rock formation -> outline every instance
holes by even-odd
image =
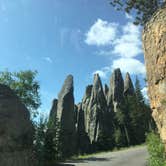
[[[94,82],[93,87],[91,93],[90,99],[87,110],[84,111],[86,111],[86,115],[89,115],[86,117],[87,125],[87,129],[88,133],[91,143],[99,141],[98,140],[100,135],[104,132],[105,128],[104,117],[107,110],[107,105],[103,90],[102,84],[100,78],[98,74],[95,74],[94,78]]]
[[[84,112],[82,108],[82,104],[80,103],[78,106],[78,118],[77,123],[78,121],[77,126],[77,146],[78,152],[83,154],[84,153],[88,153],[90,150],[90,142],[87,132],[86,134],[85,125],[85,116]]]
[[[33,126],[30,120],[30,115],[28,111],[25,106],[21,102],[19,99],[10,88],[4,85],[0,84],[0,166],[33,166],[34,164],[32,156],[33,132],[34,134]]]
[[[75,119],[74,105],[73,86],[73,76],[69,75],[66,79],[62,88],[59,94],[58,98],[57,113],[57,117],[59,121],[60,125],[60,138],[59,140],[61,145],[63,145],[61,148],[62,152],[62,156],[67,157],[71,156],[75,152],[76,148],[76,138]]]
[[[147,72],[148,87],[148,91],[150,99],[151,107],[153,110],[153,116],[155,120],[161,137],[166,147],[166,113],[165,115],[166,109],[166,6],[161,9],[160,9],[153,15],[151,19],[145,26],[143,33],[143,38],[145,57],[145,61]]]
[[[113,106],[114,113],[115,111],[116,113],[118,109],[123,100],[124,84],[124,83],[120,69],[118,68],[119,69],[115,69],[111,77],[110,84],[109,94],[108,99],[108,105],[109,107]]]
[[[52,105],[49,117],[49,122],[50,120],[54,122],[54,125],[56,123],[57,109],[58,100],[56,99],[54,99],[52,103]]]
[[[133,96],[134,94],[134,90],[135,92],[134,87],[132,81],[130,77],[130,75],[131,74],[127,73],[125,78],[124,85],[124,95],[126,96],[130,95],[128,96]]]
[[[87,133],[88,131],[88,121],[89,117],[88,108],[91,96],[91,92],[92,92],[93,85],[88,85],[86,88],[86,89],[82,102],[82,109],[84,110],[85,118],[85,129]]]
[[[104,93],[106,100],[108,100],[109,88],[107,84],[105,84],[104,89]]]

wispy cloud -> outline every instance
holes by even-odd
[[[145,75],[145,67],[143,63],[138,59],[138,56],[142,54],[141,33],[140,27],[133,24],[132,21],[133,20],[132,16],[126,14],[126,18],[128,21],[125,25],[121,26],[116,23],[108,22],[104,20],[99,19],[90,27],[89,32],[85,34],[86,40],[85,38],[85,43],[89,45],[96,45],[100,50],[96,53],[99,55],[106,56],[109,60],[111,59],[110,63],[110,67],[106,66],[92,73],[99,73],[103,78],[107,77],[108,73],[112,72],[113,69],[117,68],[121,68],[121,71],[125,73],[125,72],[129,72],[131,74],[138,74]],[[107,50],[105,47],[101,48],[100,46],[107,46]],[[104,69],[106,68],[107,70]]]
[[[99,19],[91,26],[91,27],[87,33],[86,32],[86,37],[85,42],[89,45],[95,45],[100,46],[109,45],[111,41],[112,42],[115,39],[117,31],[117,24],[113,23],[110,23],[106,21]]]
[[[43,57],[42,59],[47,62],[49,63],[53,63],[53,61],[50,57],[46,56],[48,57]]]

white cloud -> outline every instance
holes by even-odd
[[[93,72],[93,75],[98,73],[101,78],[106,79],[107,78],[107,74],[110,73],[110,67],[105,67],[100,70],[97,70]]]
[[[141,41],[140,36],[141,36],[139,27],[134,25],[130,22],[128,22],[122,29],[122,35],[118,38],[117,38],[113,44],[113,51],[112,53],[122,57],[126,57],[129,58],[138,56],[141,52],[142,53]]]
[[[110,23],[106,21],[99,19],[91,26],[91,27],[89,31],[86,33],[86,37],[85,41],[88,45],[92,45],[103,46],[111,44],[111,42],[115,39],[117,31],[117,24],[113,23]]]
[[[93,73],[93,74],[98,72],[101,77],[106,78],[108,74],[108,73],[112,72],[112,70],[116,68],[120,68],[123,73],[128,72],[131,74],[138,74],[145,75],[145,66],[143,62],[137,58],[135,58],[139,56],[143,53],[142,51],[141,30],[139,26],[137,26],[132,23],[133,19],[132,16],[126,14],[126,18],[128,21],[125,25],[121,25],[121,26],[116,23],[115,23],[104,21],[100,19],[97,20],[94,25],[92,25],[89,31],[86,35],[87,38],[86,38],[85,42],[89,45],[95,45],[101,49],[97,52],[98,55],[105,56],[110,60],[110,67],[105,67],[94,72]],[[102,49],[98,46],[107,46],[106,48]],[[104,69],[107,68],[107,70]]]
[[[49,63],[53,63],[53,60],[49,57],[43,57],[42,59]]]
[[[132,58],[122,58],[114,60],[112,66],[112,70],[118,68],[120,68],[123,73],[129,72],[131,74],[140,74],[145,75],[145,65],[143,63],[136,59]]]
[[[149,98],[148,97],[148,93],[147,95],[148,91],[147,87],[144,87],[141,91],[145,99],[148,100]]]

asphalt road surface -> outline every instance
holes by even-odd
[[[148,154],[147,150],[145,146],[141,146],[143,147],[136,147],[125,150],[114,152],[102,153],[94,155],[85,159],[81,159],[72,161],[68,161],[67,163],[63,163],[59,165],[62,166],[146,166],[148,155]]]

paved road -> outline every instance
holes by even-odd
[[[79,160],[71,161],[70,161],[66,163],[61,164],[61,166],[146,166],[146,162],[148,157],[148,153],[146,147],[134,147],[136,148],[131,148],[129,149],[116,152],[111,152],[98,154],[88,158]]]

